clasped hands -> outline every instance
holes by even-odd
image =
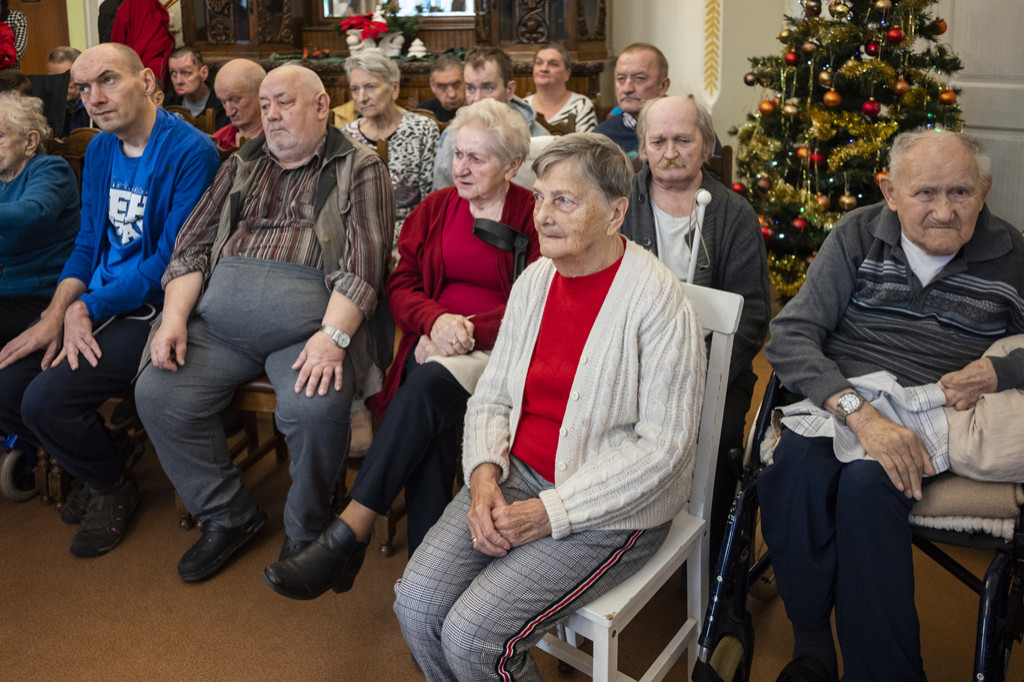
[[[470,318],[450,313],[446,313],[439,316],[432,326],[430,335],[421,335],[414,352],[414,356],[418,364],[423,364],[428,358],[436,356],[447,357],[471,352],[475,346],[474,332],[475,328]]]
[[[498,557],[506,555],[509,550],[551,534],[550,521],[543,503],[537,498],[507,504],[498,484],[502,470],[495,464],[487,463],[475,468],[470,478],[471,506],[468,515],[468,524],[475,549],[487,555]]]

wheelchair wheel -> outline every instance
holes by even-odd
[[[6,450],[0,458],[0,494],[13,501],[20,502],[30,499],[38,493],[31,479],[31,469],[27,468],[24,453],[20,450]]]
[[[715,673],[724,682],[746,682],[749,678],[749,671],[747,667],[747,656],[742,642],[735,635],[727,634],[720,638],[709,658],[708,662]]]

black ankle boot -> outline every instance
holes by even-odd
[[[357,541],[350,528],[339,518],[335,518],[317,539],[295,556],[273,564],[265,569],[263,576],[266,583],[279,594],[297,600],[308,600],[316,598],[330,588],[337,593],[349,591],[363,563],[368,543]]]

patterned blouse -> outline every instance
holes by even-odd
[[[396,201],[394,241],[396,245],[402,223],[408,215],[433,188],[433,168],[440,135],[437,124],[427,117],[405,111],[398,127],[388,138],[388,164]],[[358,119],[340,128],[356,141],[375,150],[377,141],[369,139],[359,131]]]
[[[549,124],[563,123],[571,112],[576,115],[575,132],[591,132],[597,124],[595,107],[590,99],[578,93],[573,92],[563,108],[548,120]],[[532,102],[535,95],[531,94],[524,99],[532,106]]]

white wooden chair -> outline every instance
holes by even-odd
[[[737,330],[743,301],[740,295],[683,283],[706,333],[711,335],[708,370],[698,437],[694,477],[689,504],[677,516],[663,545],[643,568],[622,584],[570,616],[564,625],[565,640],[549,632],[537,646],[599,681],[636,681],[618,671],[618,643],[620,633],[671,577],[678,574],[682,565],[687,564],[687,605],[685,619],[678,631],[640,680],[647,682],[663,679],[684,650],[688,649],[688,680],[696,659],[698,635],[708,596],[708,560],[709,544],[707,520],[710,513],[712,486],[715,474],[733,338]],[[593,657],[580,651],[575,645],[577,634],[593,641]]]

